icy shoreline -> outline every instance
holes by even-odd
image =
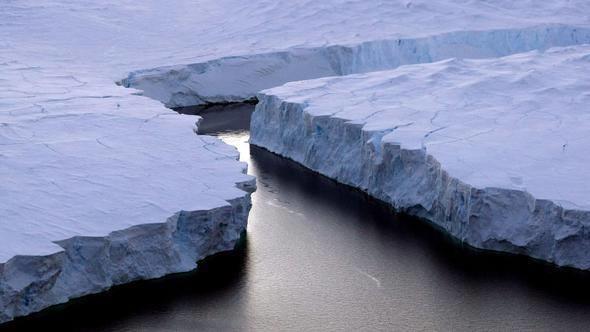
[[[535,50],[542,50],[558,46],[567,46],[590,43],[590,28],[567,25],[554,24],[514,29],[502,29],[475,31],[458,31],[425,37],[377,40],[348,45],[333,45],[311,48],[295,48],[277,52],[240,56],[224,57],[206,62],[183,65],[167,66],[132,72],[118,84],[142,90],[144,95],[160,101],[169,107],[176,107],[227,102],[239,102],[253,98],[258,91],[281,85],[288,82],[332,76],[338,76],[397,68],[402,65],[428,63],[456,57],[477,59],[498,57]]]
[[[0,119],[5,122],[0,130],[0,173],[4,175],[1,195],[3,204],[2,223],[0,227],[0,323],[82,296],[106,290],[115,285],[195,269],[197,261],[215,253],[232,249],[246,228],[250,202],[250,194],[255,188],[255,179],[246,174],[247,165],[238,161],[238,152],[215,137],[197,135],[191,130],[197,118],[179,115],[146,98],[125,94],[118,98],[97,98],[93,107],[102,111],[88,112],[86,98],[64,102],[43,104],[45,112],[20,114],[16,116],[0,112]]]
[[[103,290],[115,284],[191,269],[196,259],[232,247],[246,221],[249,193],[253,188],[253,179],[245,174],[246,165],[237,162],[237,152],[211,136],[194,136],[190,129],[196,119],[176,115],[148,96],[172,106],[243,100],[253,96],[257,91],[290,81],[395,68],[401,65],[434,61],[457,56],[472,58],[494,57],[537,49],[590,42],[590,22],[586,15],[590,5],[583,0],[532,3],[503,0],[491,2],[467,1],[314,1],[306,0],[248,1],[226,0],[197,2],[182,0],[146,4],[128,0],[107,2],[50,0],[41,2],[27,0],[0,2],[0,172],[3,176],[0,193],[0,312],[1,322],[74,297]],[[191,229],[192,221],[200,220],[205,211],[212,211],[204,229]],[[144,90],[126,89],[113,83],[128,75],[123,85]],[[195,244],[184,237],[195,236]]]
[[[250,203],[250,194],[231,200],[230,205],[208,210],[179,212],[163,223],[153,223],[134,226],[127,229],[112,232],[107,237],[95,237],[79,236],[56,242],[64,251],[45,256],[16,256],[5,263],[0,264],[0,323],[9,321],[15,318],[39,311],[53,305],[64,303],[71,299],[108,290],[110,287],[138,280],[157,278],[173,273],[185,272],[195,269],[199,260],[220,252],[234,249],[241,235],[245,231]]]
[[[93,89],[93,83],[81,84],[74,76],[55,76],[49,71],[33,82],[39,85],[46,83],[49,87],[46,93],[23,99],[32,106],[16,103],[11,107],[0,109],[0,171],[2,175],[0,240],[0,323],[82,296],[106,290],[111,286],[195,269],[198,260],[219,252],[232,249],[246,227],[251,193],[255,188],[255,179],[246,174],[247,165],[238,161],[238,151],[215,137],[194,134],[197,117],[178,114],[147,98],[135,95],[135,91],[114,86]],[[30,70],[13,61],[16,73]]]
[[[360,189],[400,210],[430,221],[461,241],[477,248],[522,254],[556,264],[590,270],[590,216],[585,169],[588,152],[583,140],[584,130],[578,126],[587,115],[584,111],[584,83],[582,77],[588,68],[588,46],[578,49],[556,49],[541,56],[536,52],[494,60],[464,62],[455,60],[432,64],[401,67],[397,70],[289,83],[258,94],[260,101],[252,117],[251,143],[288,158],[337,181]],[[547,115],[553,106],[568,104],[560,116]],[[562,137],[566,142],[555,141],[554,137]],[[507,101],[511,95],[514,99],[513,104]],[[538,92],[527,96],[527,90]],[[514,124],[524,120],[518,127]]]

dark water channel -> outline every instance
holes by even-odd
[[[247,237],[239,250],[206,260],[197,271],[118,287],[106,293],[85,297],[4,326],[8,330],[65,331],[147,331],[250,330],[267,331],[290,330],[404,331],[423,330],[452,331],[491,331],[520,330],[518,331],[590,330],[590,275],[552,267],[520,257],[478,252],[461,246],[434,229],[415,219],[393,213],[390,209],[358,192],[309,171],[289,161],[247,144],[249,117],[254,105],[237,104],[203,109],[185,108],[183,112],[200,112],[204,117],[200,132],[216,135],[239,148],[243,160],[249,162],[249,172],[258,178],[258,190],[254,195]]]

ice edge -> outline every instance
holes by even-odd
[[[281,85],[288,82],[331,76],[338,76],[396,68],[402,65],[434,62],[451,58],[489,58],[498,57],[535,50],[543,50],[551,47],[576,45],[590,42],[590,28],[560,24],[546,24],[522,28],[469,31],[460,31],[415,38],[398,38],[382,40],[374,40],[352,45],[331,45],[309,48],[295,48],[277,52],[239,56],[229,56],[201,63],[169,66],[140,70],[129,73],[127,77],[117,83],[121,85],[142,90],[144,95],[160,101],[169,107],[177,107],[226,102],[239,102],[253,98],[258,91]]]
[[[252,117],[251,143],[297,162],[310,169],[344,184],[357,188],[403,212],[422,218],[442,229],[455,238],[475,248],[525,255],[555,264],[585,270],[590,270],[590,255],[587,251],[578,249],[590,246],[590,239],[586,234],[590,226],[590,211],[565,208],[549,200],[536,198],[526,191],[500,188],[476,188],[449,175],[435,158],[421,148],[405,147],[401,144],[386,142],[374,142],[376,132],[363,130],[362,126],[337,117],[327,116],[314,116],[306,112],[307,104],[284,101],[278,96],[263,92],[258,94],[259,102]],[[326,159],[325,151],[332,151],[341,158],[337,163]],[[314,127],[321,127],[322,135],[316,135]]]

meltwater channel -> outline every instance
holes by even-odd
[[[206,108],[185,108],[177,110],[183,113],[200,113],[204,118],[199,133],[215,135],[239,148],[242,160],[249,163],[249,172],[257,177],[258,189],[253,195],[253,204],[246,238],[237,250],[205,260],[196,271],[117,287],[108,292],[79,299],[3,326],[0,330],[93,331],[221,331],[244,330],[269,331],[289,330],[306,331],[403,331],[426,330],[449,331],[523,331],[584,330],[590,326],[590,274],[557,268],[522,257],[482,252],[462,246],[422,221],[399,214],[356,190],[338,184],[290,161],[248,144],[250,115],[255,105],[231,104]]]

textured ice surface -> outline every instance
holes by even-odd
[[[214,253],[232,248],[245,228],[250,202],[247,190],[253,189],[253,179],[245,174],[246,165],[236,161],[237,151],[210,136],[196,136],[192,130],[195,118],[179,115],[144,97],[126,95],[103,97],[87,93],[80,97],[71,96],[65,100],[45,96],[30,108],[8,108],[0,111],[0,240],[0,322],[79,296],[103,290],[113,285],[140,279],[159,277],[169,273],[186,271],[196,267],[196,261]]]
[[[200,22],[182,32],[192,39],[187,43],[190,54],[177,60],[175,65],[135,71],[122,81],[124,85],[144,90],[145,94],[161,101],[170,106],[182,106],[209,102],[238,101],[253,97],[257,91],[292,81],[396,68],[399,65],[437,61],[450,58],[489,58],[551,47],[590,43],[590,1],[519,1],[505,0],[483,1],[409,1],[365,1],[361,0],[343,1],[225,1],[205,6],[197,20]],[[174,64],[175,53],[166,60],[167,64]],[[198,44],[198,51],[190,52],[196,40]],[[178,41],[186,36],[179,36],[173,40]]]
[[[476,247],[525,254],[561,265],[590,270],[590,145],[590,108],[590,45],[527,53],[490,60],[448,60],[430,64],[403,66],[395,70],[295,82],[261,92],[251,127],[251,143],[292,159],[340,182],[360,188],[400,209],[427,219],[461,240]]]
[[[50,0],[42,2],[26,0],[3,2],[0,6],[0,58],[3,62],[17,59],[30,67],[54,68],[63,73],[70,73],[83,82],[89,77],[100,77],[106,80],[103,84],[120,81],[126,86],[144,90],[145,94],[172,107],[192,105],[207,102],[237,101],[253,97],[257,91],[291,81],[395,68],[399,65],[437,61],[452,57],[467,58],[497,57],[536,49],[585,43],[590,43],[590,2],[583,0],[538,1],[480,0],[401,1],[379,0],[371,1],[251,0],[188,1],[183,0],[143,3],[131,0],[117,1],[89,1]]]
[[[197,260],[220,251],[232,249],[245,227],[250,203],[248,191],[254,187],[253,179],[245,174],[246,165],[237,161],[237,152],[216,138],[196,135],[193,131],[196,117],[181,116],[148,98],[131,95],[130,91],[113,85],[98,90],[90,89],[71,76],[50,75],[45,86],[42,72],[12,63],[21,74],[41,89],[23,89],[21,93],[4,90],[0,112],[0,316],[0,322],[79,296],[104,290],[113,285],[193,269]],[[17,80],[22,77],[2,76]]]
[[[134,95],[137,91],[117,86],[110,77],[113,68],[125,68],[121,61],[134,51],[118,55],[118,61],[108,56],[108,47],[100,39],[102,31],[109,29],[107,20],[120,21],[125,17],[102,16],[101,5],[87,3],[78,8],[76,3],[3,1],[0,5],[0,322],[36,311],[71,298],[101,291],[117,284],[191,270],[198,260],[220,251],[232,249],[245,228],[250,204],[249,192],[254,188],[253,178],[245,174],[246,165],[237,161],[238,151],[213,137],[196,135],[193,131],[197,117],[181,116],[149,98]]]
[[[234,185],[252,180],[242,174],[244,166],[235,161],[235,152],[208,137],[195,138],[189,128],[196,119],[177,116],[151,100],[133,95],[139,91],[115,86],[115,81],[144,90],[146,95],[173,106],[251,98],[257,91],[289,81],[391,68],[404,64],[428,62],[452,57],[477,58],[500,56],[535,49],[584,43],[590,41],[590,2],[583,0],[561,1],[401,1],[221,0],[217,1],[53,0],[6,0],[0,2],[0,302],[0,322],[76,296],[99,291],[113,284],[189,269],[198,257],[229,247],[244,224],[249,196]],[[205,217],[204,229],[191,229],[186,223]],[[202,212],[177,215],[178,210]]]

